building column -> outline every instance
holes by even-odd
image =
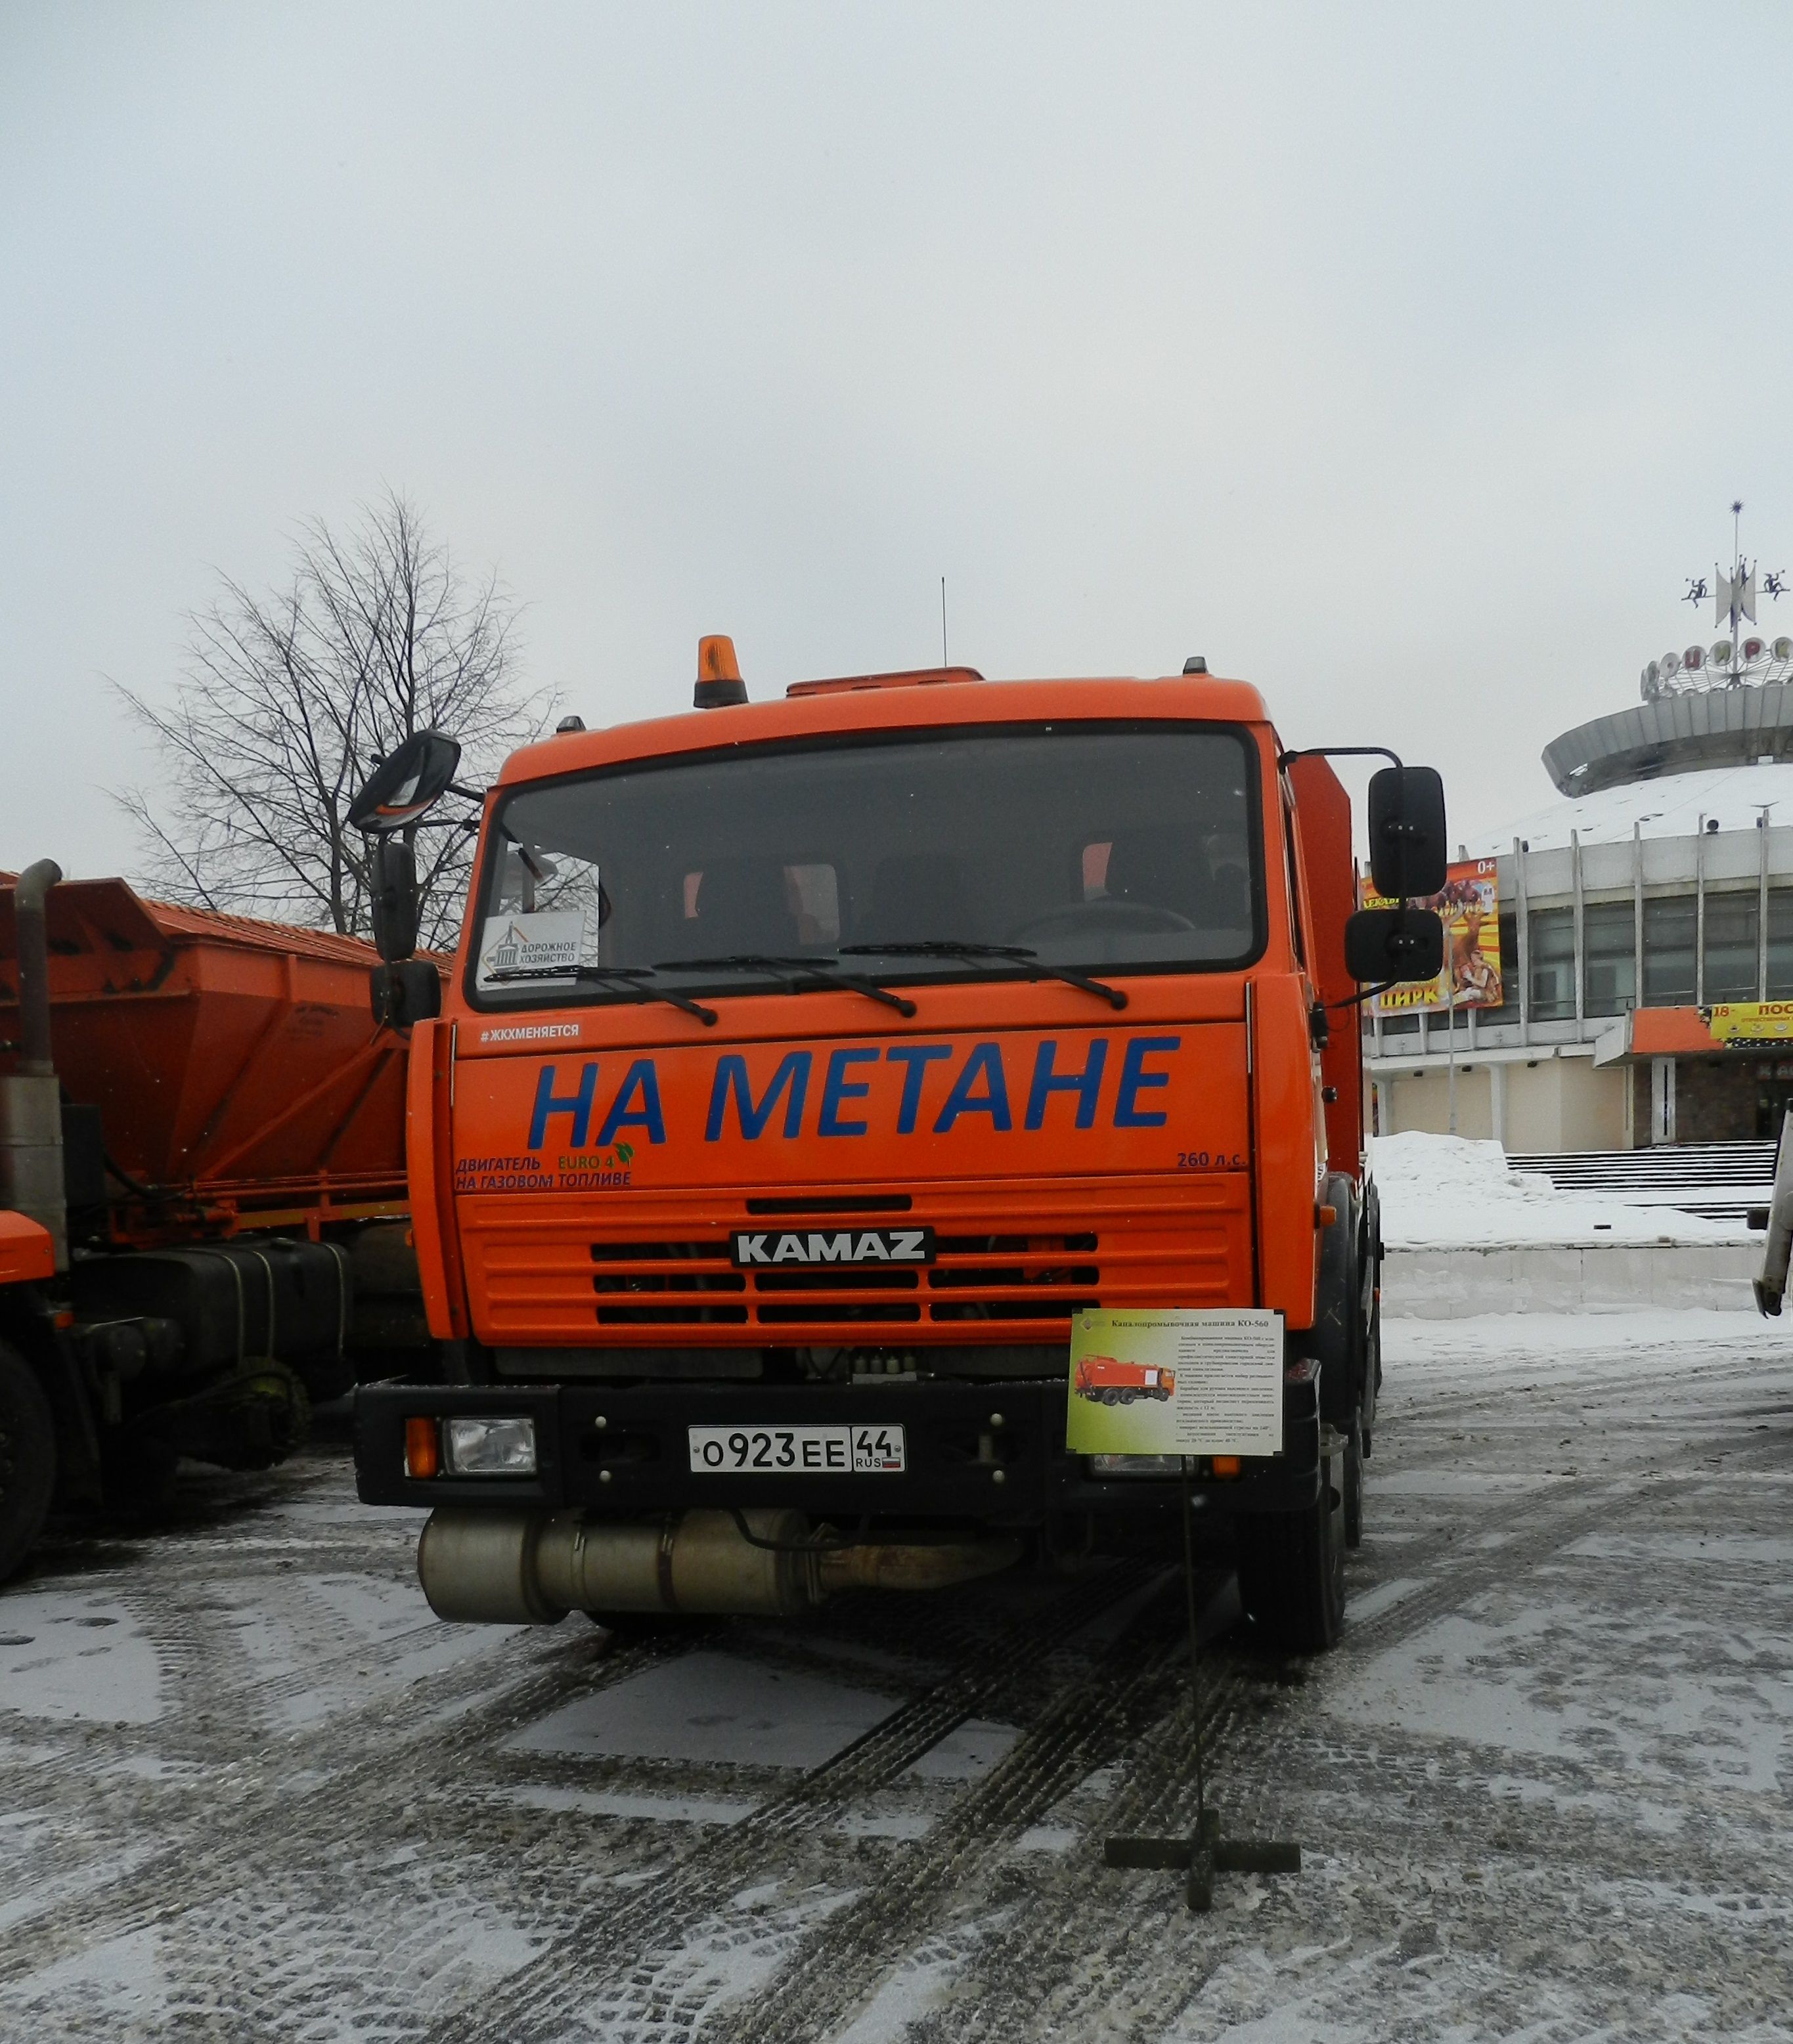
[[[1651,1097],[1652,1105],[1650,1140],[1652,1143],[1673,1143],[1676,1140],[1676,1060],[1672,1057],[1656,1056],[1651,1059]]]
[[[1497,1058],[1489,1065],[1491,1133],[1494,1139],[1506,1147],[1506,1064]]]
[[[1634,953],[1633,1008],[1637,1009],[1645,1006],[1644,928],[1644,872],[1640,822],[1634,822],[1633,852],[1633,925]]]
[[[1696,925],[1695,937],[1695,1005],[1705,1006],[1705,863],[1706,819],[1703,813],[1699,816],[1695,851]]]

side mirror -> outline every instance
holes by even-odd
[[[1348,917],[1343,932],[1347,971],[1359,983],[1420,982],[1435,978],[1444,968],[1444,924],[1438,913],[1429,909],[1399,907],[1360,909]]]
[[[1428,897],[1441,893],[1446,884],[1448,847],[1445,805],[1441,778],[1433,768],[1391,766],[1379,770],[1371,779],[1368,792],[1368,828],[1371,874],[1377,893],[1395,901]]]
[[[347,820],[353,828],[369,834],[383,834],[403,828],[422,816],[447,791],[458,767],[461,750],[457,742],[437,731],[426,729],[414,733],[394,748],[365,782],[350,805]]]
[[[398,1031],[407,1030],[420,1021],[433,1019],[441,1012],[441,982],[437,967],[429,961],[414,959],[381,966],[372,972],[370,992],[372,1015],[376,1025]]]
[[[407,838],[383,835],[375,840],[370,866],[370,901],[374,940],[380,957],[389,964],[410,959],[417,947],[420,912],[419,894],[414,847]]]

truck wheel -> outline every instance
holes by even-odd
[[[1342,1524],[1344,1543],[1348,1549],[1356,1550],[1361,1544],[1363,1532],[1363,1477],[1360,1423],[1354,1420],[1352,1430],[1341,1458],[1339,1487],[1342,1493]]]
[[[56,1447],[54,1423],[49,1404],[33,1373],[14,1347],[0,1341],[0,1581],[14,1573],[34,1543],[47,1517],[56,1483]]]
[[[1237,1528],[1237,1570],[1241,1603],[1260,1637],[1284,1650],[1306,1653],[1324,1650],[1335,1644],[1341,1628],[1344,1604],[1344,1470],[1323,1462],[1319,1494],[1313,1504],[1295,1512],[1241,1518]]]

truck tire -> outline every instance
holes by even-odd
[[[1364,1196],[1360,1254],[1361,1303],[1360,1319],[1364,1331],[1364,1358],[1360,1402],[1362,1456],[1367,1459],[1371,1454],[1377,1398],[1382,1383],[1379,1297],[1383,1248],[1380,1231],[1379,1190],[1372,1179],[1367,1181]]]
[[[1363,1474],[1360,1441],[1362,1432],[1360,1420],[1355,1423],[1341,1458],[1339,1487],[1342,1494],[1342,1528],[1345,1546],[1353,1550],[1360,1546],[1363,1532]]]
[[[0,1582],[15,1573],[35,1543],[47,1516],[55,1489],[56,1466],[56,1429],[49,1404],[36,1377],[21,1354],[10,1344],[0,1341]]]
[[[1345,1598],[1344,1471],[1323,1464],[1319,1494],[1313,1504],[1296,1512],[1245,1517],[1238,1523],[1237,1564],[1241,1604],[1257,1633],[1268,1644],[1284,1650],[1306,1654],[1325,1650],[1335,1644],[1341,1628]]]
[[[1349,1178],[1336,1174],[1326,1180],[1325,1195],[1339,1216],[1322,1239],[1312,1347],[1322,1363],[1321,1400],[1326,1421],[1347,1444],[1335,1480],[1344,1500],[1343,1543],[1353,1550],[1360,1545],[1363,1532],[1364,1458],[1368,1451],[1374,1397],[1375,1343],[1375,1264],[1370,1252],[1377,1220],[1373,1183],[1361,1200]]]

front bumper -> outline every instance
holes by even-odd
[[[1024,1525],[1065,1513],[1145,1518],[1175,1508],[1179,1489],[1176,1476],[1095,1478],[1086,1458],[1065,1449],[1067,1385],[1058,1379],[982,1383],[928,1380],[864,1385],[725,1384],[511,1384],[498,1386],[414,1385],[396,1381],[360,1386],[354,1400],[357,1493],[364,1504],[424,1507],[487,1504],[495,1508],[583,1509],[610,1516],[757,1507],[797,1510],[818,1519],[933,1520]],[[695,1424],[745,1427],[844,1424],[905,1427],[908,1466],[902,1474],[700,1473],[690,1470],[685,1429]],[[1275,1458],[1247,1458],[1233,1478],[1198,1473],[1193,1485],[1211,1512],[1284,1512],[1313,1503],[1320,1481],[1318,1373],[1297,1366],[1284,1384],[1284,1452]],[[535,1424],[539,1467],[534,1477],[411,1478],[405,1468],[406,1420],[496,1412],[529,1415]]]

